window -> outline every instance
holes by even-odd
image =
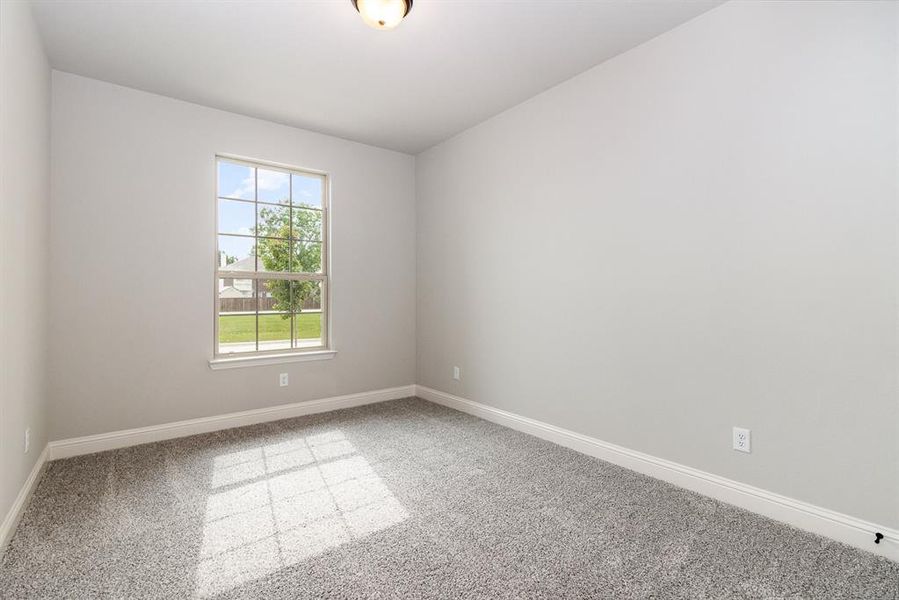
[[[328,349],[328,178],[322,174],[217,156],[217,214],[215,352],[217,358],[311,352]]]

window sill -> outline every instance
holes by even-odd
[[[249,356],[229,358],[216,358],[209,361],[209,365],[212,370],[217,370],[288,363],[324,360],[330,360],[336,355],[336,351],[332,350],[321,350],[309,352],[255,356]]]

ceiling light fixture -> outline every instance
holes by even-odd
[[[382,30],[391,29],[397,26],[412,9],[413,0],[351,0],[355,8],[361,15],[364,22],[373,28]]]

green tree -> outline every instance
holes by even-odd
[[[265,270],[277,272],[298,272],[313,273],[321,271],[321,248],[322,212],[317,210],[310,210],[300,206],[288,207],[273,207],[260,207],[259,214],[258,241],[256,253]],[[276,310],[292,313],[299,313],[308,300],[320,300],[320,282],[313,281],[264,280],[263,284],[266,291],[270,292],[275,300]]]

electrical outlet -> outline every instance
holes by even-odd
[[[30,428],[26,428],[24,434],[24,451],[26,454],[29,452],[30,446]]]
[[[733,427],[733,450],[749,453],[751,452],[751,431],[745,428]]]
[[[461,372],[459,367],[454,365],[453,370],[453,379],[459,381],[461,378]]]
[[[284,387],[288,386],[289,382],[288,374],[286,373],[281,373],[279,377],[279,386]]]

